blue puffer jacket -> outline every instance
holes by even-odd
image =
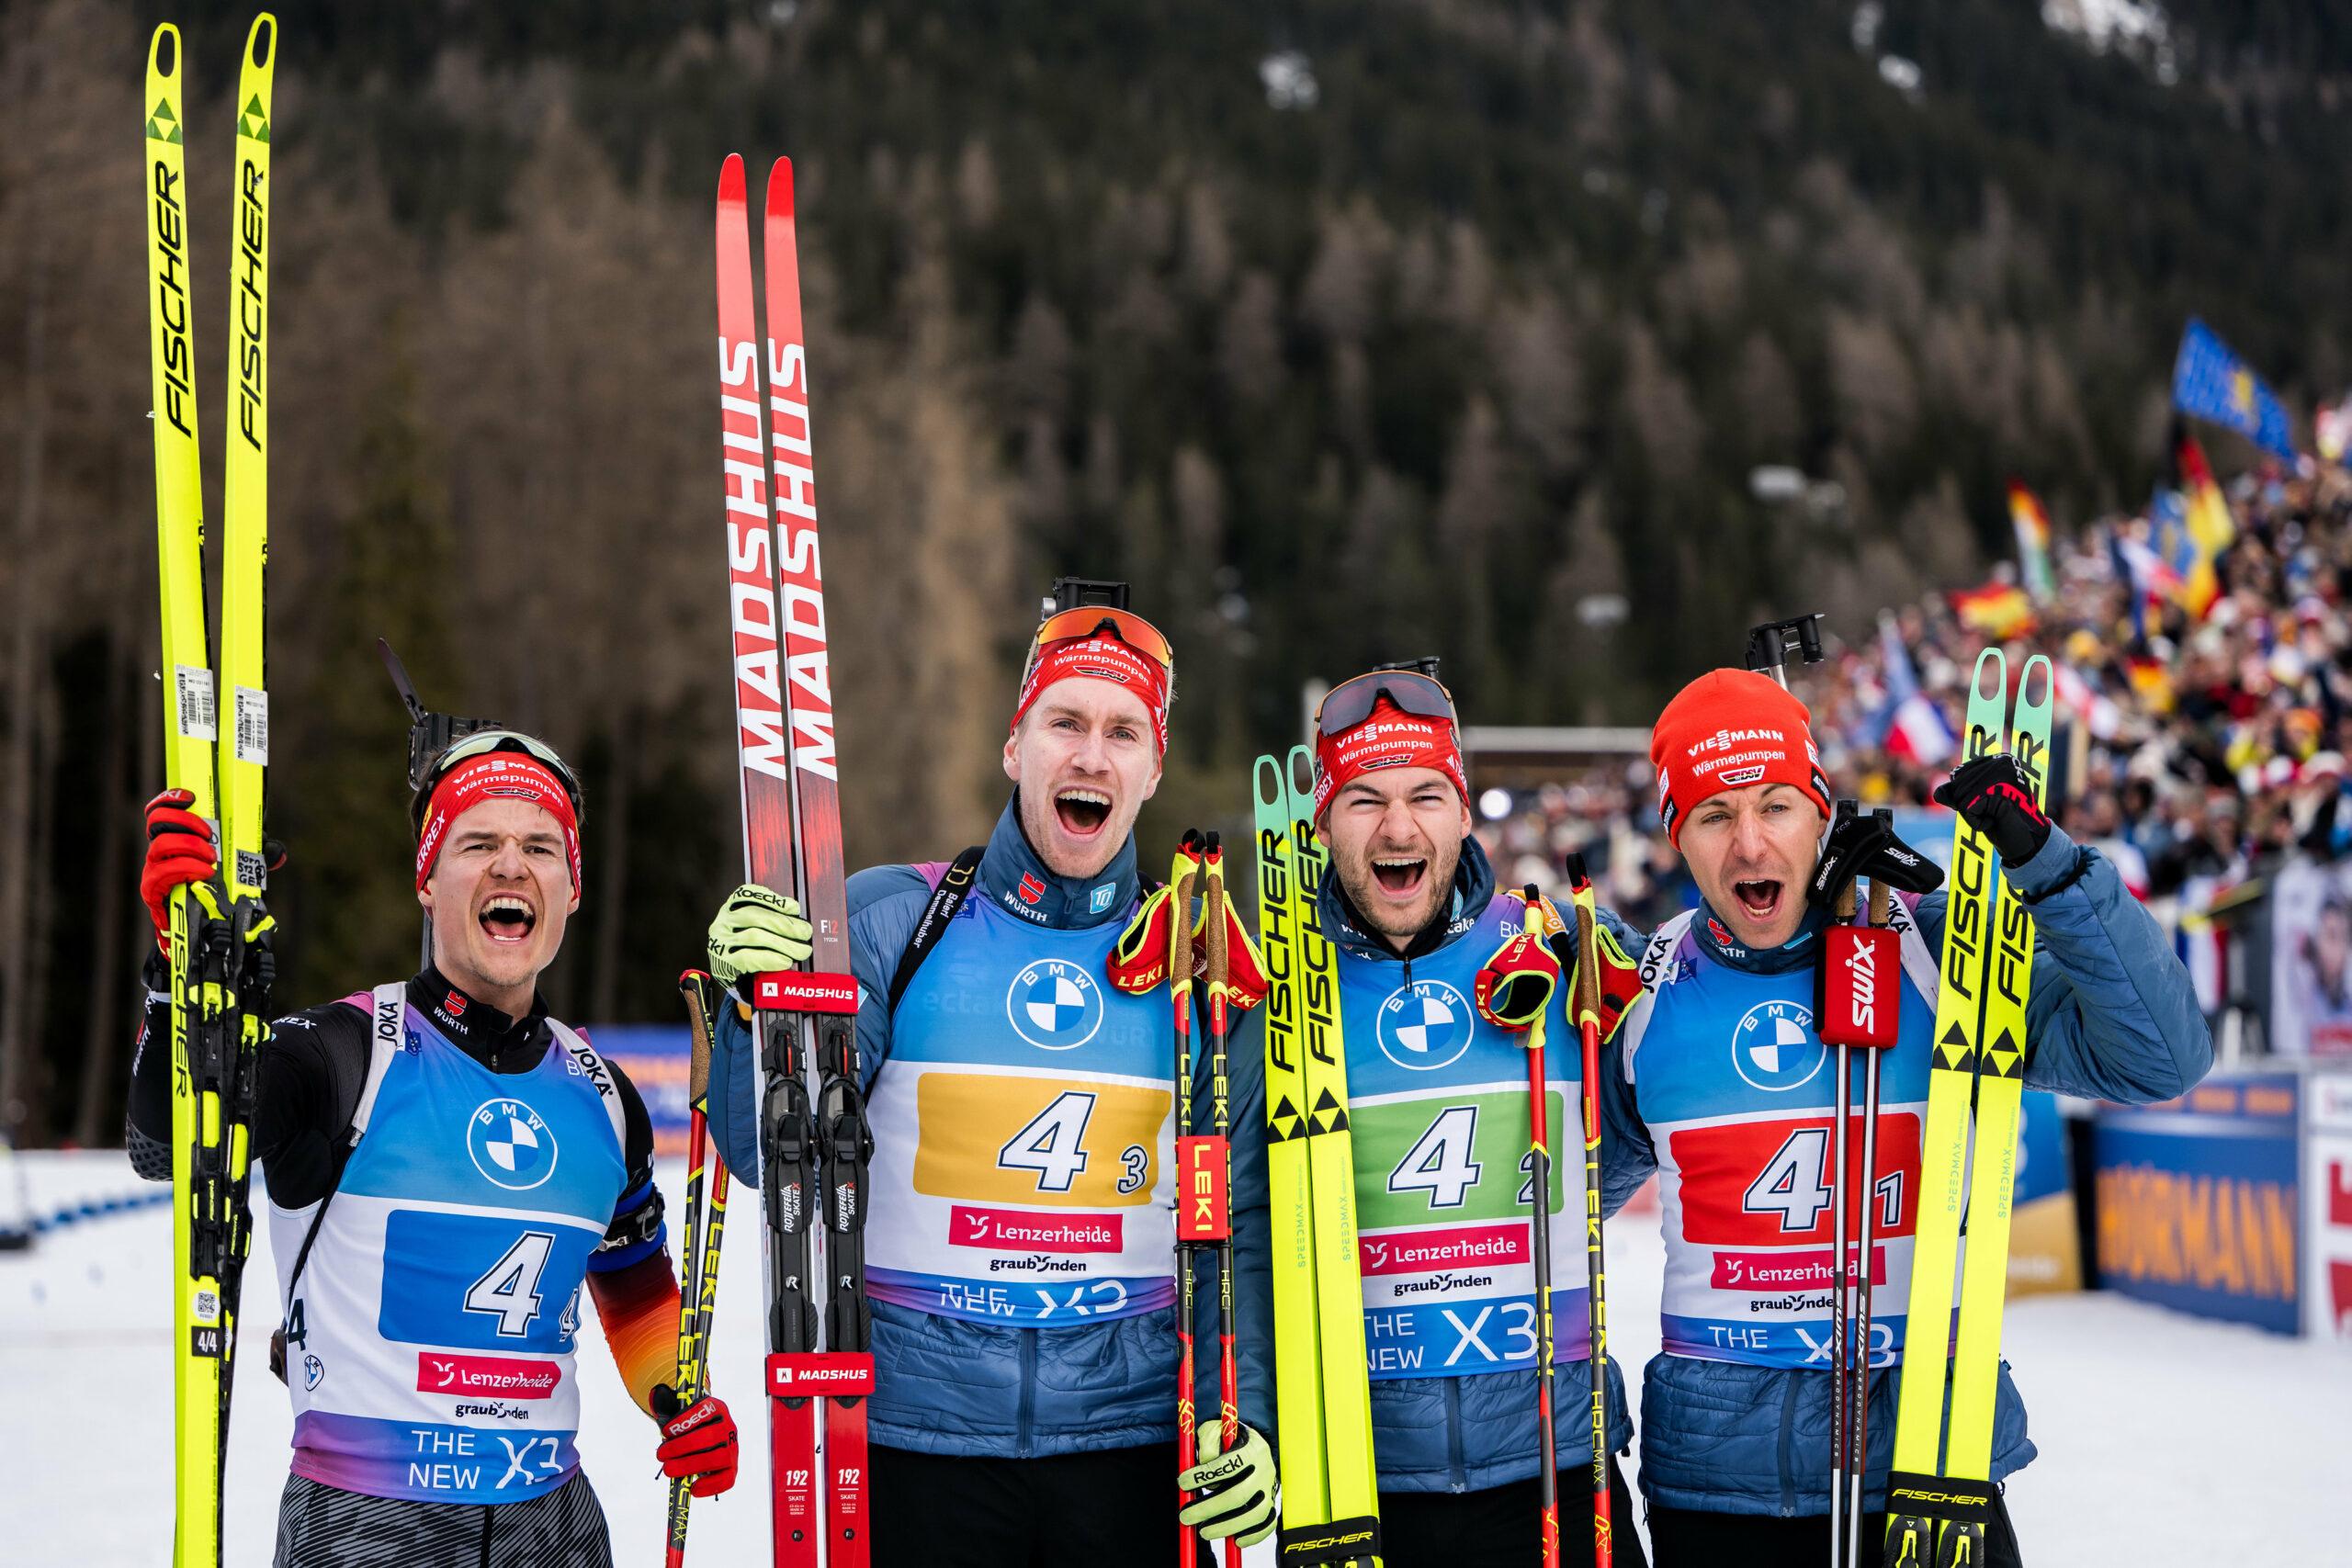
[[[2151,1102],[2178,1096],[2199,1080],[2211,1065],[2211,1037],[2188,975],[2155,922],[2124,887],[2111,863],[2053,828],[2041,852],[2007,876],[2035,913],[2037,931],[2024,1076],[2027,1087],[2123,1102]],[[1659,1355],[1645,1371],[1640,1483],[1649,1500],[1671,1507],[1783,1517],[1828,1512],[1829,1374]],[[1601,1100],[1614,1148],[1604,1168],[1604,1208],[1613,1213],[1656,1168],[1655,1148],[1626,1076],[1621,1031],[1604,1055]],[[1899,1374],[1891,1370],[1874,1375],[1870,1401],[1868,1508],[1883,1507],[1883,1474],[1891,1458]],[[2035,1458],[2022,1403],[2004,1366],[1997,1393],[1992,1470],[1996,1482]],[[1814,961],[1810,940],[1738,959],[1710,947],[1720,961],[1759,973],[1780,973]],[[1929,950],[1940,952],[1947,898],[1940,891],[1921,900],[1914,912]],[[1643,1053],[1699,1046],[1650,1034]],[[1628,952],[1640,952],[1639,938],[1609,916]]]
[[[1527,1371],[1501,1371],[1454,1378],[1383,1379],[1370,1384],[1379,1489],[1384,1492],[1454,1493],[1483,1490],[1534,1477],[1542,1467],[1535,1447],[1536,1382]],[[1359,927],[1343,897],[1337,875],[1325,877],[1319,893],[1323,923],[1339,950],[1340,965],[1390,965],[1400,971],[1452,946],[1474,931],[1496,893],[1494,872],[1479,842],[1466,839],[1456,872],[1450,917],[1442,932],[1426,932],[1402,955]],[[1578,1454],[1589,1455],[1589,1360],[1562,1361],[1555,1368],[1555,1443],[1562,1468],[1575,1470]],[[1612,1451],[1623,1452],[1632,1442],[1633,1430],[1620,1364],[1612,1359],[1606,1366]],[[1578,1172],[1572,1168],[1566,1175],[1569,1204],[1576,1207]],[[1350,1055],[1377,1048],[1369,1042],[1348,1041]],[[1554,1245],[1577,1245],[1573,1235]]]
[[[873,1337],[877,1389],[870,1407],[870,1436],[876,1443],[948,1457],[1046,1457],[1175,1440],[1176,1309],[1071,1327],[1020,1327],[939,1316],[876,1300]],[[1261,1035],[1248,1022],[1229,1041],[1238,1379],[1243,1420],[1271,1433],[1272,1376]],[[862,993],[857,1029],[867,1089],[890,1066],[889,985],[934,884],[920,867],[894,864],[857,873],[847,884],[853,967]],[[969,897],[1017,907],[1024,919],[1070,931],[1130,918],[1139,888],[1132,838],[1103,874],[1080,881],[1057,877],[1034,852],[1018,823],[1015,801],[995,827]],[[736,1008],[723,1016],[713,1055],[709,1099],[715,1135],[731,1171],[756,1172],[759,1077],[751,1037]],[[1195,1399],[1213,1413],[1218,1387],[1215,1263],[1204,1260],[1195,1333]],[[1211,1131],[1207,1073],[1198,1073],[1191,1131]],[[1105,912],[1091,913],[1091,894],[1109,876],[1119,888]],[[1035,901],[1011,902],[1024,880],[1045,890]]]

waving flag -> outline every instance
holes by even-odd
[[[2172,596],[2195,617],[2202,620],[2221,593],[2216,559],[2236,538],[2236,525],[2197,442],[2183,431],[2176,440],[2174,467],[2177,488],[2158,490],[2152,510],[2159,553],[2179,580]]]
[[[1894,616],[1888,614],[1879,619],[1882,660],[1888,695],[1888,716],[1884,747],[1891,752],[1924,766],[1939,764],[1956,753],[1957,740],[1934,703],[1918,690],[1913,667]]]
[[[2173,380],[2173,403],[2179,412],[2237,430],[2268,450],[2291,460],[2295,456],[2289,416],[2273,393],[2209,327],[2193,316],[2188,321],[2177,356]]]
[[[2054,583],[2050,562],[2051,528],[2046,513],[2037,497],[2021,482],[2012,478],[2007,484],[2007,500],[2018,543],[2019,573],[2025,587],[2036,604],[2046,604],[2055,596]]]
[[[1996,641],[2030,634],[2038,624],[2031,602],[2021,589],[2013,583],[1995,581],[1973,589],[1952,591],[1947,595],[1958,620]]]

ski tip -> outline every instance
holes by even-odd
[[[2020,716],[2041,714],[2052,707],[2054,694],[2054,670],[2047,655],[2034,654],[2025,664],[2018,691],[2018,702]]]
[[[766,192],[766,214],[771,219],[782,218],[788,219],[794,216],[794,186],[792,167],[788,157],[778,157],[771,169]]]
[[[1256,761],[1254,776],[1257,802],[1261,807],[1281,809],[1284,795],[1282,779],[1282,763],[1273,755],[1261,755]]]
[[[151,77],[163,81],[171,81],[176,78],[180,64],[180,33],[173,24],[166,22],[158,25],[151,38],[149,70]]]
[[[1972,694],[1987,701],[2004,701],[2007,694],[2005,654],[1998,646],[1991,646],[1981,651],[1972,677]],[[1989,686],[1986,681],[1988,667],[1994,677]]]
[[[746,183],[743,161],[740,154],[729,153],[723,161],[719,178],[718,197],[720,203],[741,206],[746,202]]]
[[[1315,774],[1313,754],[1303,745],[1292,749],[1289,754],[1290,787],[1295,795],[1311,798],[1313,794]]]
[[[246,61],[253,70],[269,69],[274,54],[277,21],[272,13],[264,12],[257,15],[249,31],[246,48]]]

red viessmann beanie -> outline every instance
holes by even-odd
[[[1826,817],[1831,813],[1829,792],[1811,735],[1808,710],[1768,675],[1745,670],[1718,669],[1693,680],[1666,705],[1654,727],[1650,755],[1657,778],[1660,817],[1671,841],[1679,845],[1679,828],[1689,812],[1709,797],[1725,790],[1766,783],[1785,783],[1804,792]]]

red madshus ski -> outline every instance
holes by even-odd
[[[786,678],[782,689],[789,727],[800,876],[797,895],[814,929],[813,953],[796,987],[803,994],[801,1069],[813,1100],[822,1177],[816,1267],[822,1313],[822,1356],[772,1373],[771,1393],[815,1380],[822,1393],[809,1420],[811,1457],[823,1485],[824,1557],[834,1568],[865,1568],[869,1561],[866,1395],[871,1393],[870,1321],[863,1245],[867,1168],[873,1146],[863,1095],[855,1031],[856,985],[852,976],[826,620],[821,575],[791,164],[780,157],[772,167],[766,191],[763,241],[770,456]]]
[[[854,1036],[855,986],[850,976],[827,658],[819,574],[788,166],[780,163],[769,192],[769,281],[776,327],[768,339],[778,426],[773,457],[784,550],[773,522],[743,164],[731,154],[722,166],[716,217],[722,443],[736,716],[747,875],[802,902],[819,932],[810,966],[754,978],[754,1023],[763,1076],[761,1169],[766,1282],[774,1552],[775,1568],[866,1568],[865,1396],[872,1385],[862,1251],[864,1171],[870,1145],[857,1085]]]

